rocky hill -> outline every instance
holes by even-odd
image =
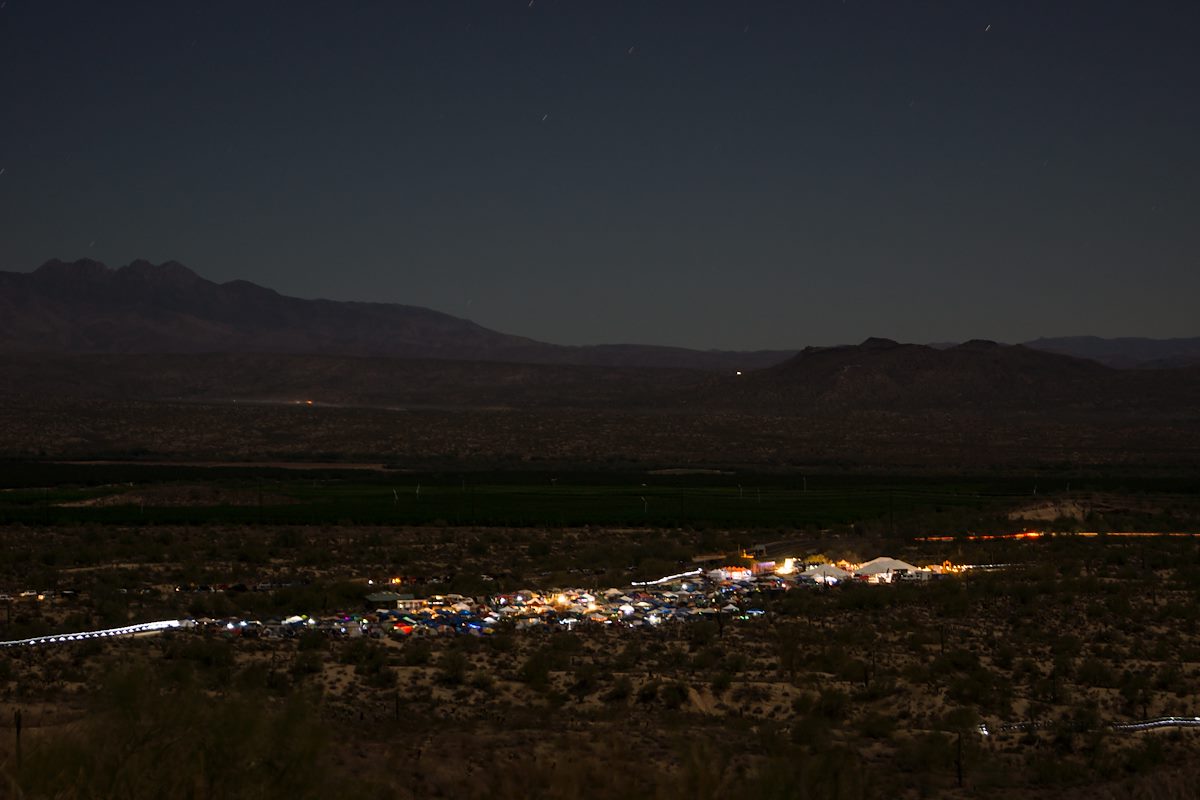
[[[792,413],[866,410],[900,412],[935,409],[980,412],[1020,411],[1028,413],[1141,409],[1195,414],[1200,407],[1200,369],[1116,370],[1088,360],[986,341],[973,341],[943,349],[873,338],[853,347],[807,348],[781,364],[739,376],[711,380],[697,395],[697,403],[709,406],[770,409]]]

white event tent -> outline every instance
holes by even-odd
[[[871,580],[889,582],[896,573],[905,572],[916,574],[923,571],[919,568],[901,560],[886,556],[881,556],[863,564],[855,571],[855,575],[867,577]]]
[[[825,584],[836,583],[848,579],[851,574],[832,564],[822,564],[802,572],[802,577],[820,583]]]

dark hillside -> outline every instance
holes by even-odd
[[[794,413],[864,411],[912,412],[922,410],[968,411],[975,413],[1018,411],[1031,413],[1112,410],[1173,410],[1184,412],[1200,408],[1200,371],[1194,369],[1121,371],[1081,359],[985,341],[973,341],[945,349],[871,338],[856,346],[808,348],[779,365],[736,377],[711,380],[697,398],[698,403],[719,407],[755,408]]]

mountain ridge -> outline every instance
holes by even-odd
[[[1165,339],[1153,339],[1145,337],[1124,337],[1106,338],[1094,336],[1070,336],[1066,337],[1043,337],[1024,343],[1032,348],[1086,358],[1117,368],[1166,368],[1200,365],[1200,337],[1181,337]]]
[[[346,355],[554,364],[667,367],[719,371],[760,368],[788,357],[793,351],[703,351],[684,348],[632,344],[564,346],[491,330],[474,322],[430,309],[411,305],[295,298],[242,279],[216,284],[174,260],[157,265],[141,259],[115,269],[88,258],[70,262],[52,259],[30,273],[0,272],[0,352],[113,353],[167,353],[240,352]]]
[[[883,350],[903,345],[884,337],[872,337],[857,345],[781,350],[731,351],[634,344],[560,345],[492,330],[469,320],[424,307],[394,303],[295,298],[241,278],[216,284],[176,260],[155,264],[142,258],[115,269],[93,259],[49,260],[31,272],[0,272],[0,353],[149,353],[256,352],[628,367],[669,367],[723,372],[748,371],[776,366],[799,353],[852,346]],[[1028,349],[1083,358],[1115,368],[1174,368],[1200,365],[1200,337],[1155,340],[1141,337],[1041,337],[1021,343]],[[941,351],[982,350],[1005,346],[983,339],[960,343],[940,342],[928,345]]]

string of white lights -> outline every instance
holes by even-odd
[[[180,620],[163,620],[97,630],[60,634],[54,634],[9,641],[0,641],[0,647],[14,647],[61,643],[94,639],[127,636],[181,627],[184,623]]]

